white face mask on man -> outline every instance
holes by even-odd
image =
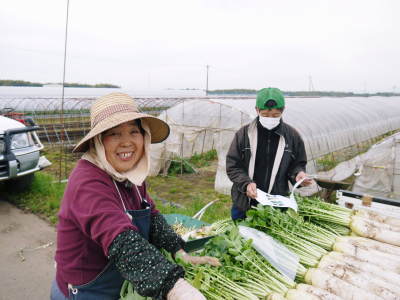
[[[267,129],[270,130],[278,126],[280,122],[281,117],[275,117],[277,118],[271,117],[267,117],[259,116],[259,120],[262,126]]]

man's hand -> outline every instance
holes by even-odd
[[[256,183],[249,183],[247,186],[246,194],[249,198],[256,199],[257,197],[257,188]]]
[[[312,183],[313,179],[309,178],[307,178],[308,176],[305,172],[301,171],[297,174],[297,175],[295,179],[296,181],[297,182],[303,179],[304,178],[305,178],[303,182],[302,181],[301,186],[308,186]]]

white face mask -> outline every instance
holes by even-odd
[[[280,122],[281,117],[274,118],[272,117],[267,117],[259,116],[259,120],[262,126],[267,129],[270,130],[278,126]]]

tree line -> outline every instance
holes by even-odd
[[[0,86],[14,86],[25,87],[23,86],[32,87],[42,87],[46,85],[62,85],[62,83],[40,83],[27,81],[19,80],[0,80]],[[92,85],[90,84],[70,83],[64,83],[64,87],[68,87],[87,88],[119,88],[121,87],[116,85],[105,83],[96,84]]]
[[[387,97],[392,96],[400,96],[400,93],[388,92],[366,93],[343,92],[337,91],[282,91],[285,96],[294,97],[362,97],[379,96],[383,96]],[[219,90],[209,90],[208,93],[210,95],[255,95],[257,92],[257,90],[251,89],[223,89]]]

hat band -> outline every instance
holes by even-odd
[[[92,123],[92,128],[93,128],[100,122],[112,115],[116,113],[123,112],[133,112],[138,113],[137,109],[127,104],[118,104],[111,106],[107,107],[97,114],[96,115]]]

